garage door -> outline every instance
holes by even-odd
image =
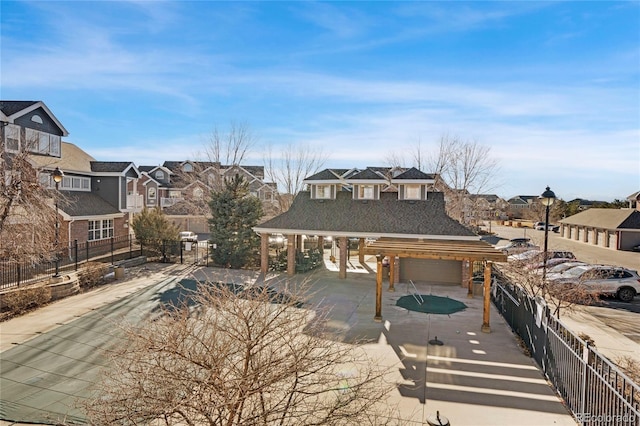
[[[609,248],[613,249],[617,249],[617,237],[616,232],[610,232],[609,237]]]
[[[407,282],[411,280],[415,282],[424,282],[448,284],[455,284],[460,285],[462,280],[462,268],[461,261],[425,259],[400,258],[400,282]]]
[[[603,231],[601,230],[599,231],[598,232],[598,245],[604,247],[606,247],[608,235],[607,236],[607,231]]]

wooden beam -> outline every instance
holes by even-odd
[[[261,233],[261,254],[260,258],[261,260],[260,271],[263,276],[267,274],[268,270],[269,248],[269,234],[265,233]]]
[[[341,279],[346,279],[347,275],[346,269],[347,265],[348,247],[348,242],[347,237],[340,237],[338,241],[339,251],[339,272],[338,277]]]
[[[481,328],[482,332],[490,333],[490,296],[491,276],[492,262],[486,262],[484,272],[484,296],[483,319],[483,323]]]
[[[395,280],[396,256],[389,256],[389,287],[388,291],[393,292],[395,291],[395,286],[394,288]]]
[[[291,276],[295,275],[295,266],[296,252],[295,248],[296,236],[294,235],[287,235],[287,276]]]
[[[376,255],[377,263],[376,286],[376,303],[374,320],[378,322],[382,322],[382,315],[381,311],[382,303],[382,283],[383,277],[382,268],[383,270],[382,264],[382,260],[384,256],[380,255]]]

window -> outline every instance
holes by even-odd
[[[417,200],[421,199],[421,185],[417,184],[407,184],[405,186],[404,199],[413,200]]]
[[[113,219],[105,219],[101,220],[88,220],[88,241],[104,239],[113,237],[113,233],[114,223]]]
[[[74,176],[64,176],[62,181],[60,185],[60,189],[80,191],[90,191],[91,187],[90,182],[90,178],[86,177]]]
[[[156,197],[156,188],[154,187],[149,187],[147,191],[148,197],[150,199],[155,199]]]
[[[317,185],[316,188],[316,193],[315,198],[320,199],[330,199],[331,197],[331,185]]]
[[[186,172],[192,172],[193,170],[193,166],[189,163],[185,163],[183,166],[183,171]]]
[[[172,190],[170,191],[169,192],[169,198],[179,198],[181,197],[181,193],[180,191]]]
[[[157,172],[156,170],[155,177],[158,179],[164,179],[165,177],[164,172],[159,170]]]
[[[204,191],[200,188],[195,188],[193,192],[193,197],[199,199],[203,198]]]
[[[19,149],[20,131],[20,127],[15,125],[10,124],[5,127],[4,131],[5,133],[6,149],[10,151],[18,151]]]
[[[58,156],[60,155],[60,150],[61,140],[60,136],[47,133],[32,129],[27,128],[25,133],[26,137],[26,149],[33,152]]]
[[[374,185],[358,185],[358,199],[374,199],[375,192],[374,189]]]

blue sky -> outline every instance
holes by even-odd
[[[443,134],[488,146],[501,167],[491,192],[505,197],[540,194],[549,184],[559,198],[621,199],[640,189],[640,2],[325,2],[99,1],[1,1],[1,98],[5,100],[43,100],[71,134],[66,138],[100,160],[134,161],[138,165],[157,165],[164,161],[194,158],[216,126],[223,131],[233,122],[248,124],[257,140],[248,163],[262,165],[265,147],[277,148],[291,144],[322,147],[329,157],[324,166],[342,168],[387,165],[388,154],[407,155],[419,142],[423,151],[432,153]]]

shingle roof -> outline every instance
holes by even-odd
[[[421,171],[414,167],[412,167],[392,179],[394,180],[431,180],[435,179],[435,174],[428,174]]]
[[[40,101],[0,101],[0,109],[5,115],[10,116],[35,104]]]
[[[387,181],[387,179],[382,175],[371,169],[365,169],[354,174],[348,177],[347,180],[376,180]]]
[[[301,230],[310,234],[327,235],[334,235],[338,233],[366,234],[381,236],[390,236],[395,235],[412,236],[473,237],[475,234],[453,219],[446,215],[443,193],[429,193],[426,201],[399,201],[396,193],[380,193],[380,200],[353,200],[351,192],[339,191],[335,200],[310,199],[310,192],[299,192],[288,211],[255,227],[257,232],[278,232],[285,233],[289,230]]]
[[[582,225],[604,229],[612,230],[619,229],[640,229],[640,211],[628,209],[617,209],[591,208],[571,216],[560,221],[561,223],[569,225]]]
[[[121,213],[116,207],[110,204],[102,198],[95,194],[90,192],[74,191],[60,191],[63,196],[59,204],[60,209],[65,213],[73,217],[96,216],[117,214]]]
[[[113,162],[103,161],[91,161],[91,170],[94,172],[122,172],[129,167],[133,163],[129,162],[119,162],[111,161]]]
[[[58,167],[66,173],[69,172],[74,172],[87,173],[91,172],[91,162],[95,161],[95,159],[77,146],[71,143],[65,142],[61,142],[61,158],[42,155],[30,155],[31,161],[38,167],[52,170],[56,167]]]
[[[306,181],[335,181],[339,180],[342,175],[348,171],[347,169],[325,169],[317,173],[304,179]]]

